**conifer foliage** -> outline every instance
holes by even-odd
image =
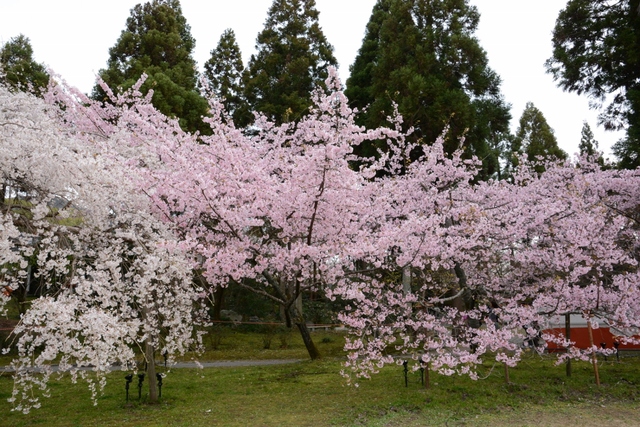
[[[247,108],[244,104],[243,88],[242,83],[242,76],[244,69],[240,48],[237,43],[235,34],[232,29],[227,29],[222,34],[216,48],[211,51],[211,57],[204,65],[204,69],[203,76],[208,87],[204,92],[219,97],[222,101],[226,111],[234,117],[235,122],[239,119],[238,115]]]
[[[49,82],[49,77],[44,65],[36,62],[33,57],[33,50],[29,38],[21,34],[12,38],[0,48],[0,82],[4,83],[9,87],[16,90],[32,92],[40,96],[47,86]]]
[[[317,85],[322,86],[328,75],[328,67],[338,65],[333,53],[333,48],[326,39],[319,24],[319,13],[315,6],[315,0],[275,0],[269,10],[263,31],[257,36],[256,45],[257,53],[251,56],[244,79],[246,94],[251,110],[260,112],[280,123],[299,120],[307,111],[312,102],[310,95]]]
[[[553,129],[550,127],[543,114],[532,102],[528,102],[520,119],[517,131],[511,147],[511,155],[514,156],[524,154],[531,160],[543,158],[551,160],[555,159],[564,160],[569,156],[559,147]],[[513,163],[517,165],[519,160],[512,156]]]
[[[153,89],[153,104],[164,114],[178,118],[183,128],[190,131],[206,129],[201,118],[207,112],[207,103],[197,90],[197,75],[196,62],[192,57],[195,41],[190,32],[190,28],[182,12],[179,0],[153,0],[146,3],[136,5],[132,10],[125,27],[116,43],[110,50],[106,69],[100,70],[99,77],[113,90],[120,88],[126,89],[132,87],[140,78],[143,73],[148,76],[142,91]],[[99,100],[108,100],[108,96],[99,85],[95,85],[92,98]]]
[[[598,141],[596,140],[594,135],[589,124],[585,121],[582,128],[581,133],[581,139],[578,147],[580,156],[585,156],[591,160],[595,159],[601,167],[605,167],[605,161],[599,147]]]
[[[499,171],[499,145],[508,133],[509,110],[500,93],[500,78],[488,65],[486,54],[474,36],[480,17],[477,9],[466,0],[379,0],[374,7],[362,45],[351,69],[351,76],[347,81],[346,94],[350,100],[350,106],[360,110],[358,122],[370,128],[389,123],[386,118],[393,113],[394,102],[403,116],[405,129],[415,128],[414,138],[428,144],[436,140],[446,126],[450,127],[452,137],[445,144],[446,151],[451,153],[457,149],[460,143],[458,138],[465,135],[465,156],[477,155],[483,162],[483,178],[490,176]],[[378,147],[362,147],[363,154],[374,155]]]
[[[634,168],[640,165],[640,54],[640,0],[571,0],[559,14],[553,33],[553,56],[546,61],[547,71],[552,74],[559,86],[565,90],[589,96],[593,107],[600,110],[599,121],[606,129],[627,129],[627,136],[615,144],[613,151],[620,161],[619,166],[625,168]]]
[[[589,124],[585,121],[582,128],[581,133],[581,139],[579,145],[579,150],[580,154],[584,154],[590,156],[592,156],[598,153],[598,143],[595,139],[594,135]]]

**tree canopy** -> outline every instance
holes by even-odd
[[[323,86],[328,73],[328,67],[338,65],[333,53],[333,48],[328,42],[319,24],[319,13],[315,6],[315,0],[274,0],[269,10],[263,29],[258,35],[256,41],[257,53],[251,57],[244,76],[245,93],[251,110],[262,113],[280,123],[300,120],[312,103],[310,95],[317,85]]]
[[[374,7],[362,44],[351,70],[351,75],[347,82],[346,94],[350,100],[350,106],[359,110],[358,122],[368,127],[373,127],[387,123],[395,102],[404,122],[404,129],[414,128],[413,139],[429,145],[448,127],[450,137],[444,142],[447,153],[453,153],[460,145],[460,138],[464,137],[465,157],[478,156],[483,162],[482,176],[486,178],[498,173],[500,148],[507,134],[510,117],[509,108],[500,94],[500,78],[488,65],[488,60],[475,35],[480,16],[476,7],[463,0],[379,0]],[[373,155],[381,146],[359,148],[363,154]]]
[[[533,161],[537,159],[558,160],[565,160],[568,156],[558,145],[553,129],[548,124],[542,112],[534,106],[533,102],[528,102],[519,121],[519,126],[513,139],[511,146],[511,162],[517,166],[518,160],[514,156],[526,154],[529,159]]]
[[[119,38],[110,50],[106,69],[100,70],[98,74],[105,84],[113,90],[120,88],[127,89],[133,86],[144,73],[148,76],[142,90],[146,92],[153,88],[153,104],[166,115],[178,118],[183,129],[204,131],[208,129],[202,121],[202,116],[206,115],[207,103],[197,89],[197,73],[196,62],[192,57],[195,41],[190,32],[190,28],[182,12],[179,0],[153,0],[134,7]],[[101,85],[95,85],[92,97],[98,100],[110,100]]]
[[[48,85],[50,77],[46,70],[45,66],[35,61],[33,57],[33,50],[29,38],[21,34],[12,38],[1,47],[0,52],[0,82],[16,90],[32,92],[40,97]]]
[[[246,122],[248,119],[242,119],[239,115],[247,110],[246,103],[244,97],[242,81],[242,76],[244,69],[240,48],[237,43],[234,31],[231,29],[226,29],[222,34],[216,48],[211,51],[211,57],[205,62],[203,76],[208,86],[208,91],[212,94],[222,99],[226,112],[232,116],[236,122]]]
[[[0,138],[3,142],[0,152],[0,171],[7,196],[0,205],[0,263],[2,267],[0,302],[0,313],[5,312],[5,303],[29,276],[31,265],[37,269],[42,288],[39,296],[30,302],[14,331],[19,351],[12,364],[15,384],[11,399],[16,410],[27,411],[37,405],[38,397],[34,390],[44,390],[53,370],[51,364],[54,359],[60,372],[67,371],[87,381],[94,401],[105,386],[107,374],[115,364],[124,369],[134,368],[139,355],[134,349],[143,348],[147,362],[152,360],[155,348],[171,359],[199,344],[193,328],[199,324],[198,290],[191,280],[191,262],[171,231],[153,218],[148,200],[135,188],[133,176],[125,173],[126,159],[114,155],[118,147],[118,138],[107,139],[107,134],[118,131],[104,120],[113,118],[108,108],[93,110],[94,104],[82,94],[59,84],[45,95],[48,103],[24,93],[12,93],[0,84]],[[156,374],[146,376],[155,385]],[[112,142],[115,150],[105,149]]]
[[[640,54],[640,16],[638,12],[640,5],[639,0],[570,0],[558,16],[553,33],[553,56],[546,61],[547,71],[552,74],[559,86],[565,90],[589,96],[593,107],[600,110],[599,123],[609,130],[627,128],[627,136],[613,147],[614,154],[619,158],[621,167],[634,168],[640,165]]]

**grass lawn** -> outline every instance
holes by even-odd
[[[431,373],[429,390],[423,387],[418,372],[409,374],[406,388],[402,366],[388,367],[370,380],[361,381],[359,387],[349,387],[339,373],[341,336],[319,332],[314,336],[322,352],[329,356],[320,361],[303,361],[286,365],[233,368],[175,369],[168,371],[164,382],[160,404],[146,404],[144,387],[142,400],[138,400],[137,380],[132,383],[129,403],[125,402],[125,372],[115,372],[109,375],[107,387],[97,406],[92,406],[85,383],[71,384],[67,376],[51,381],[51,397],[42,399],[42,407],[26,415],[14,412],[7,401],[12,389],[12,374],[0,374],[0,426],[223,426],[413,426],[434,425],[453,426],[568,425],[593,426],[640,425],[639,393],[640,375],[640,357],[623,357],[620,362],[600,362],[602,387],[595,387],[591,365],[574,361],[573,375],[567,379],[564,366],[555,366],[550,356],[529,355],[519,366],[510,370],[511,384],[505,384],[503,366],[489,363],[482,367],[481,380],[472,381],[465,377],[446,377]],[[243,359],[304,358],[304,348],[295,335],[287,337],[287,349],[279,348],[264,350],[260,334],[229,333],[219,342],[218,349],[207,352],[201,360],[219,360],[244,354]]]

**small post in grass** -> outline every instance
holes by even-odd
[[[139,400],[141,399],[142,391],[142,386],[144,381],[145,375],[144,373],[141,373],[137,375],[138,377],[138,386],[139,396]]]
[[[130,401],[129,400],[129,391],[130,383],[132,382],[133,374],[129,374],[125,376],[126,384],[125,382],[126,398],[126,402]]]
[[[161,395],[163,375],[161,373],[157,373],[156,375],[158,388],[158,397],[161,398]]]
[[[403,361],[403,369],[404,373],[405,387],[408,387],[408,361],[404,360],[406,361]]]

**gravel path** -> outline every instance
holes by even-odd
[[[205,368],[214,367],[237,367],[260,366],[273,365],[290,364],[300,362],[300,359],[270,359],[266,360],[240,360],[224,361],[204,362],[200,362],[200,365]],[[194,362],[181,362],[171,366],[175,368],[195,368],[200,367]],[[157,365],[163,365],[159,363]]]
[[[276,365],[297,363],[301,361],[300,359],[269,359],[265,360],[233,360],[204,362],[180,362],[167,367],[172,369],[177,368],[196,368],[200,367],[204,368],[219,367],[240,367]],[[0,367],[0,372],[12,373],[14,370],[7,366]],[[164,367],[164,363],[160,362],[156,362],[157,367]],[[58,365],[52,365],[54,373],[57,370]],[[119,367],[113,365],[112,370],[114,371],[119,370]],[[83,367],[82,370],[89,370],[92,368],[87,367]]]

